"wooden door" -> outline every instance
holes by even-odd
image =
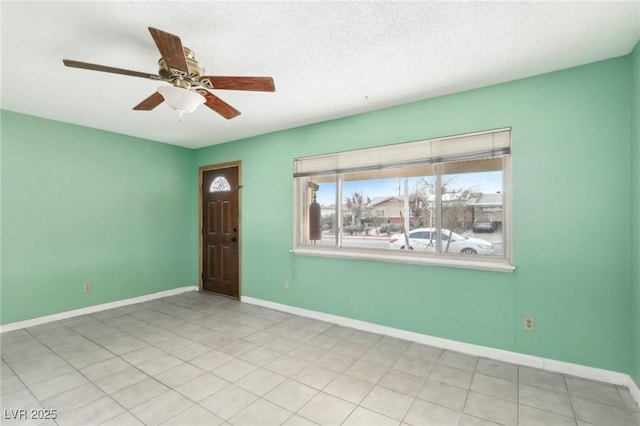
[[[240,294],[239,285],[239,210],[238,200],[239,180],[239,166],[204,171],[202,177],[202,290],[238,298]]]

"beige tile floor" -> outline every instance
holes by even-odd
[[[1,334],[1,424],[6,425],[38,424],[55,425],[340,425],[562,425],[587,426],[640,425],[640,410],[626,388],[484,359],[380,335],[373,334],[247,304],[208,294],[193,292]],[[33,419],[48,416],[56,419]]]

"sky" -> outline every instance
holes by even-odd
[[[355,190],[361,193],[366,197],[372,199],[376,197],[393,196],[404,195],[404,182],[405,178],[395,178],[393,179],[372,180],[364,181],[349,181],[343,183],[343,203]],[[464,189],[468,189],[474,192],[489,193],[502,192],[502,171],[496,171],[494,172],[468,173],[455,175],[452,184],[453,187]],[[327,206],[335,203],[335,183],[322,183],[317,194],[317,201],[322,205]],[[420,177],[410,177],[408,180],[409,194],[420,188]]]

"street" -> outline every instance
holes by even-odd
[[[390,237],[386,236],[342,236],[342,247],[365,248],[388,249]],[[461,235],[471,238],[476,238],[485,240],[494,245],[496,256],[501,256],[503,252],[502,236],[502,232],[499,230],[493,233],[474,233],[471,231],[467,231]],[[335,243],[335,236],[324,234],[322,240],[317,244],[325,246],[333,246]]]

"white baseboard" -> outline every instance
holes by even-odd
[[[6,332],[21,329],[55,321],[62,320],[115,308],[144,302],[157,299],[179,294],[190,291],[198,291],[198,286],[187,286],[136,297],[83,308],[35,318],[17,322],[0,325],[0,334]]]
[[[358,320],[282,304],[257,298],[242,296],[241,301],[247,303],[336,324],[364,331],[385,335],[458,352],[536,368],[616,385],[628,387],[636,402],[640,405],[640,391],[631,377],[627,374],[534,356],[441,338],[380,325]]]

